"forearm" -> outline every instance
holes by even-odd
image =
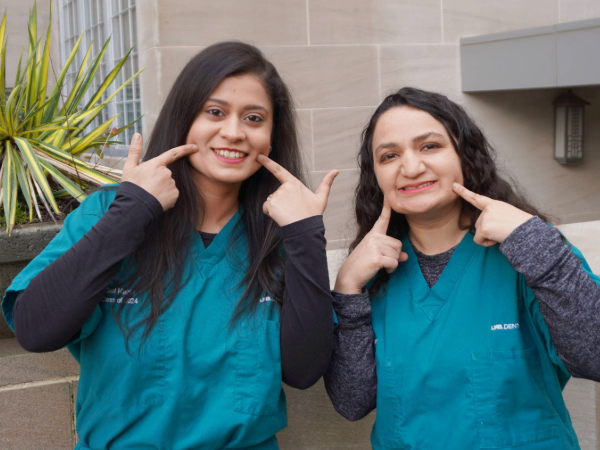
[[[322,216],[314,216],[298,222],[282,227],[283,244],[286,254],[284,298],[281,313],[281,360],[283,381],[290,386],[301,389],[305,389],[313,385],[323,374],[329,363],[333,333],[333,313],[327,264],[325,232]]]
[[[133,252],[143,240],[148,224],[162,212],[162,208],[156,199],[142,189],[130,183],[124,183],[119,187],[115,199],[106,213],[84,237],[32,279],[28,287],[19,294],[13,309],[13,316],[16,339],[27,350],[37,352],[54,351],[66,345],[79,331],[103,297],[105,289],[118,273],[123,259]]]
[[[371,311],[370,300],[368,292],[351,295],[340,294],[333,292],[334,306],[339,323],[334,333],[333,347],[330,363],[324,377],[326,390],[335,408],[341,415],[350,420],[358,420],[364,417],[375,408],[376,404],[377,383],[374,342],[374,334],[371,324]]]
[[[563,240],[559,232],[536,217],[524,224],[514,231],[501,246],[501,250],[515,269],[524,275],[528,286],[532,289],[540,303],[540,310],[544,317],[557,353],[573,376],[600,380],[600,287],[583,269],[579,260]]]

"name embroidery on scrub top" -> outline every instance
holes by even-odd
[[[127,304],[138,304],[139,300],[135,295],[134,290],[115,287],[106,290],[105,295],[101,301],[101,302],[106,303],[116,303],[121,304],[123,301]]]

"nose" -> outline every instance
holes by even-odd
[[[237,117],[232,114],[226,120],[222,122],[222,126],[220,131],[220,135],[224,138],[231,142],[237,142],[245,138],[245,134],[241,125]]]
[[[425,165],[420,155],[420,153],[409,150],[404,153],[401,161],[402,163],[400,172],[403,177],[410,178],[416,178],[422,174],[426,169]]]

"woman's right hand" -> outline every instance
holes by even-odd
[[[127,159],[123,169],[122,180],[135,184],[142,188],[155,197],[160,203],[165,211],[173,207],[178,199],[179,192],[173,179],[171,170],[166,167],[180,158],[199,151],[197,146],[192,144],[179,146],[163,153],[155,158],[140,164],[143,146],[141,134],[135,133],[132,139]]]
[[[379,218],[372,228],[348,257],[338,273],[334,290],[343,294],[356,294],[362,292],[363,287],[383,268],[389,273],[395,271],[399,263],[408,260],[408,255],[402,251],[402,241],[386,235],[391,216],[391,208],[389,202],[384,198],[383,208]]]

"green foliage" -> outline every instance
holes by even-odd
[[[15,224],[20,224],[25,223],[29,221],[29,216],[27,211],[23,207],[22,203],[17,203],[15,218]],[[0,228],[4,228],[6,226],[6,222],[4,213],[3,208],[0,208]]]
[[[109,39],[97,55],[92,55],[90,46],[74,80],[73,88],[63,102],[61,95],[64,91],[66,74],[73,61],[81,43],[81,35],[55,81],[54,87],[48,95],[52,10],[50,5],[50,22],[43,47],[41,38],[37,38],[37,7],[35,2],[28,19],[29,47],[25,66],[21,68],[22,52],[18,64],[14,87],[7,99],[5,74],[6,46],[6,12],[0,25],[0,201],[4,214],[4,221],[9,235],[17,221],[19,209],[18,197],[22,197],[26,203],[28,220],[32,221],[34,210],[41,222],[40,202],[50,215],[60,213],[54,197],[67,194],[81,201],[86,197],[82,189],[87,184],[99,185],[117,182],[118,177],[101,167],[92,166],[80,158],[83,153],[95,149],[100,152],[104,146],[118,143],[112,139],[135,122],[129,124],[113,133],[110,126],[118,115],[103,123],[87,133],[84,131],[116,95],[142,71],[135,74],[102,101],[103,96],[114,81],[130,54],[131,50],[122,58],[85,105],[81,104],[97,73],[108,46]]]

